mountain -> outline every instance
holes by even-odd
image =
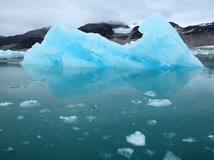
[[[123,24],[119,23],[112,24],[106,23],[90,23],[85,25],[78,28],[80,30],[87,33],[95,33],[99,34],[104,37],[115,42],[123,45],[124,44],[129,43],[138,39],[142,37],[144,35],[138,31],[139,26],[136,26],[131,30],[128,25]],[[177,24],[173,22],[169,22],[177,31],[181,37],[188,46],[190,48],[194,48],[200,46],[214,45],[214,22],[197,25],[190,26],[186,27],[182,27]],[[50,28],[51,27],[47,27],[39,29],[30,31],[24,34],[6,37],[0,36],[0,50],[26,50],[30,48],[36,43],[40,43],[43,41],[44,37]],[[130,31],[126,33],[123,33],[115,32],[115,29],[119,29],[118,28]]]
[[[25,50],[31,48],[32,46],[33,45],[38,42],[39,43],[41,43],[43,41],[44,37],[50,28],[51,27],[46,27],[44,28],[38,29],[30,31],[26,33],[18,35],[5,37],[0,37],[0,49],[3,50],[8,50],[6,49],[13,50]]]
[[[214,45],[214,22],[210,23],[200,24],[201,25],[196,25],[185,27],[183,28],[176,24],[177,23],[170,22],[171,24],[177,31],[186,44],[191,48],[197,47],[199,46],[203,46]]]

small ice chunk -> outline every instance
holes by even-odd
[[[41,135],[37,135],[36,138],[41,139],[43,137]]]
[[[107,140],[111,138],[113,136],[111,135],[107,135],[102,137],[104,139],[102,140]]]
[[[2,130],[4,129],[0,129],[0,132],[4,131]]]
[[[104,160],[112,159],[113,158],[113,154],[108,152],[101,151],[100,154],[101,158]]]
[[[150,156],[153,156],[155,153],[156,152],[148,149],[146,149],[145,152],[147,154]]]
[[[84,103],[79,103],[75,104],[70,104],[64,107],[68,108],[81,107],[85,107],[87,105]]]
[[[23,120],[24,118],[24,116],[23,115],[19,115],[17,118],[17,120]]]
[[[23,146],[24,145],[26,145],[30,144],[30,141],[29,140],[25,141],[22,141]]]
[[[140,132],[141,131],[136,131],[136,132],[128,136],[126,136],[126,140],[127,142],[137,146],[143,146],[147,143],[145,142],[146,138],[145,135]]]
[[[25,108],[30,108],[35,107],[40,105],[38,101],[36,100],[28,100],[30,101],[25,101],[21,103],[20,102],[20,107]]]
[[[132,155],[134,152],[135,151],[131,148],[119,148],[117,151],[118,154],[123,156],[129,159],[130,159]]]
[[[52,112],[48,109],[47,108],[40,110],[39,113],[47,113]]]
[[[214,141],[214,135],[209,135],[207,136],[210,140]]]
[[[77,118],[77,116],[68,116],[70,117],[66,116],[61,116],[59,117],[62,121],[63,119],[65,123],[72,123],[76,122]]]
[[[5,152],[13,152],[14,150],[14,148],[13,147],[9,147],[2,150]]]
[[[165,133],[163,134],[166,138],[171,139],[176,136],[177,136],[176,133],[172,132],[168,132],[170,133]]]
[[[181,158],[175,155],[170,151],[167,151],[163,159],[164,160],[181,160]]]
[[[81,129],[78,127],[74,127],[71,129],[78,131]]]
[[[148,119],[147,124],[152,125],[156,125],[157,123],[157,121],[155,120],[149,120]]]
[[[14,103],[8,102],[2,102],[4,103],[0,103],[0,107],[5,107],[13,104]]]
[[[147,105],[157,107],[161,107],[171,105],[172,103],[170,100],[166,99],[149,99],[149,103],[148,101]]]
[[[143,94],[150,97],[155,97],[156,95],[157,94],[153,91],[148,91]]]
[[[86,118],[91,122],[97,118],[94,116],[87,116]]]
[[[192,137],[190,137],[182,139],[182,141],[188,143],[193,143],[198,141],[196,139]]]
[[[143,102],[140,100],[131,100],[131,102],[137,105],[137,104],[141,104]]]

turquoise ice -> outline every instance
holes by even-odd
[[[52,27],[45,37],[42,44],[36,44],[29,50],[27,52],[21,65],[42,65],[54,67],[56,66],[67,67],[90,68],[107,67],[130,68],[166,68],[189,67],[201,67],[203,66],[199,60],[194,56],[171,25],[163,18],[158,13],[146,19],[142,25],[140,25],[139,31],[143,33],[143,37],[135,42],[132,42],[123,46],[115,43],[97,34],[89,33],[84,33],[76,29],[69,29],[61,23],[59,23]]]

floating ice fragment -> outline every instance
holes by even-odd
[[[24,116],[22,115],[20,115],[16,118],[19,120],[23,120],[24,118]]]
[[[37,135],[36,138],[41,139],[43,137],[41,135]]]
[[[0,129],[0,132],[4,131],[2,130],[4,129]]]
[[[177,136],[177,134],[173,132],[168,132],[170,133],[165,133],[163,134],[166,138],[171,139],[176,136]]]
[[[210,140],[214,141],[214,135],[209,135],[207,136]]]
[[[13,104],[14,103],[8,102],[2,102],[4,103],[0,103],[0,107],[5,107]]]
[[[64,107],[70,108],[79,107],[85,107],[87,105],[84,103],[78,103],[76,104],[70,104]]]
[[[149,120],[148,119],[147,124],[152,125],[156,125],[157,123],[157,121],[155,120]]]
[[[141,104],[143,102],[140,100],[131,100],[131,102],[137,105],[137,104]]]
[[[145,152],[147,154],[150,156],[153,156],[155,153],[156,152],[148,149],[146,149]]]
[[[58,117],[62,120],[64,120],[65,123],[72,123],[76,122],[77,118],[77,116],[71,116],[69,117],[63,116]]]
[[[79,131],[81,129],[78,127],[73,127],[72,129],[76,131]]]
[[[13,152],[14,150],[14,148],[13,147],[9,147],[2,150],[5,152]]]
[[[184,142],[189,143],[193,143],[198,141],[198,140],[192,137],[189,137],[181,140]]]
[[[86,118],[91,122],[97,118],[94,116],[87,116]]]
[[[102,137],[104,139],[102,140],[107,140],[111,138],[113,136],[111,135],[107,135]]]
[[[137,146],[143,146],[147,143],[145,142],[146,138],[145,135],[140,132],[141,131],[136,131],[136,132],[128,136],[126,136],[126,140],[127,142]]]
[[[118,154],[126,157],[126,158],[130,159],[132,155],[134,152],[135,151],[131,148],[119,148],[117,151]]]
[[[38,101],[36,100],[28,100],[30,101],[25,101],[21,103],[20,102],[20,107],[25,108],[30,108],[35,107],[40,105]]]
[[[175,155],[170,151],[167,151],[163,159],[164,160],[181,160],[181,158]]]
[[[155,97],[156,95],[157,94],[153,91],[148,91],[143,94],[150,97]]]
[[[147,105],[157,107],[161,107],[171,105],[172,103],[170,100],[166,99],[149,99],[149,103],[148,101]]]
[[[100,154],[101,158],[104,160],[112,159],[113,158],[113,154],[108,152],[101,151]]]
[[[52,112],[48,109],[47,108],[40,110],[39,113],[47,113]]]
[[[24,145],[26,145],[30,144],[30,141],[22,141],[23,146]]]

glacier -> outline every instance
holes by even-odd
[[[192,53],[180,37],[174,28],[159,14],[156,14],[146,19],[140,26],[139,31],[144,34],[141,39],[122,46],[103,37],[97,34],[91,33],[85,33],[76,29],[69,29],[62,23],[58,23],[50,29],[41,44],[37,43],[31,49],[27,51],[21,64],[25,66],[29,65],[59,67],[95,68],[108,67],[148,69],[165,68],[190,67],[203,67],[201,63]]]

